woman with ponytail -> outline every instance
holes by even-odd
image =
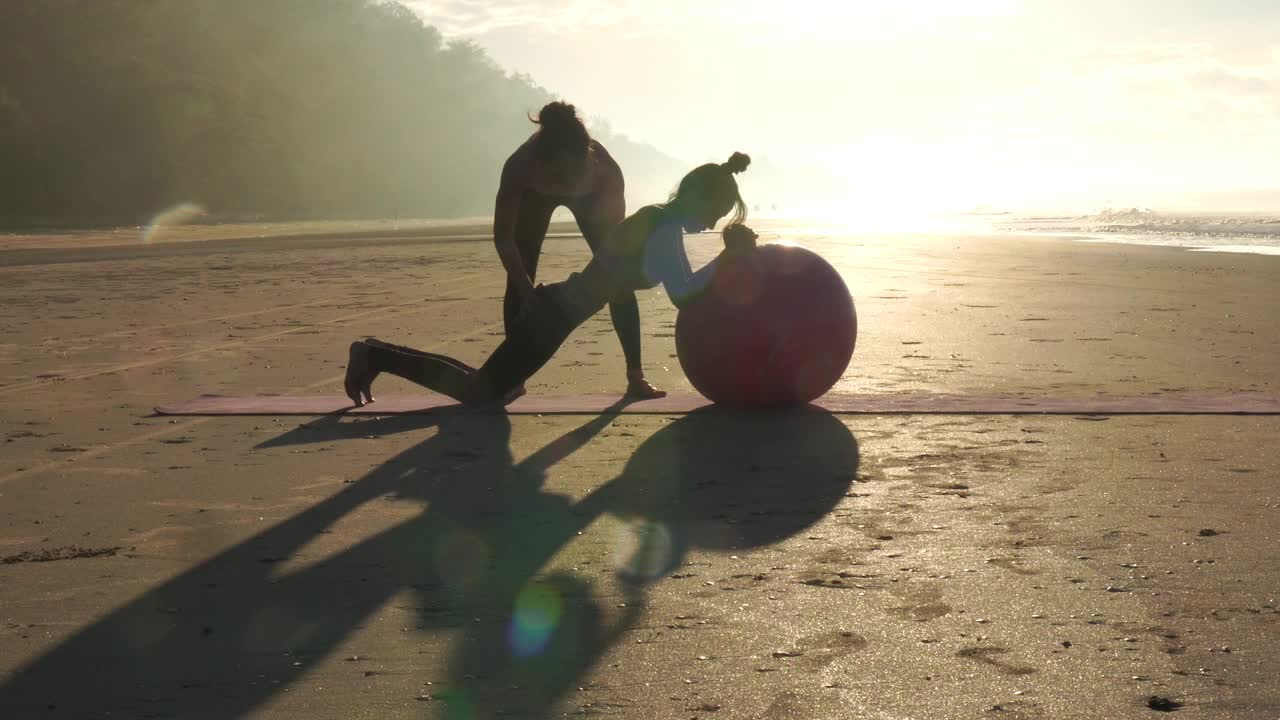
[[[503,169],[495,205],[493,241],[508,277],[504,303],[504,321],[508,335],[519,316],[530,312],[539,299],[534,286],[539,258],[553,211],[562,205],[571,211],[592,253],[597,252],[607,233],[625,217],[624,180],[619,166],[600,143],[591,138],[573,105],[555,101],[543,107],[537,119],[529,118],[540,128],[508,158]],[[624,291],[609,301],[612,321],[626,360],[627,395],[639,398],[656,398],[666,394],[647,383],[641,363],[640,318],[634,292]],[[514,390],[515,395],[523,394],[522,386]]]
[[[558,283],[533,287],[531,298],[509,327],[506,338],[478,370],[449,357],[370,339],[354,342],[350,347],[345,386],[346,393],[357,406],[372,401],[371,384],[380,372],[392,373],[468,405],[485,406],[504,404],[516,397],[516,390],[552,357],[572,331],[618,296],[662,284],[670,300],[678,307],[697,296],[724,257],[754,246],[755,233],[742,224],[747,214],[734,175],[748,168],[750,157],[735,152],[726,163],[702,165],[686,175],[667,203],[645,206],[600,238],[592,259],[583,270]],[[694,273],[685,252],[683,234],[706,231],[731,212],[730,223],[723,232],[725,249],[718,258]]]

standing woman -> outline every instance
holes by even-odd
[[[542,300],[535,290],[539,257],[554,209],[563,205],[571,211],[593,255],[598,252],[608,232],[625,218],[624,179],[620,168],[601,143],[591,138],[573,105],[558,101],[545,105],[534,122],[541,127],[508,158],[503,169],[495,205],[493,241],[508,277],[503,309],[506,333],[510,335],[516,322],[528,314]],[[634,291],[623,290],[609,300],[610,315],[626,360],[627,396],[635,398],[657,398],[667,394],[647,382],[641,363],[640,318]],[[513,390],[513,397],[524,393],[523,385]]]

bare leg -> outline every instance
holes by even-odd
[[[611,299],[609,305],[612,323],[622,348],[626,366],[627,387],[626,397],[638,399],[651,399],[663,397],[668,393],[655,387],[646,380],[641,360],[641,324],[637,302],[634,292],[623,292]],[[571,208],[586,241],[594,254],[598,252],[609,231],[622,219],[621,206],[602,195],[595,194],[578,202]],[[616,212],[610,212],[610,208],[616,208]]]
[[[657,388],[647,381],[641,361],[640,322],[638,306],[634,293],[624,293],[610,302],[609,306],[612,322],[623,349],[626,366],[627,387],[626,397],[636,399],[652,399],[664,397],[668,393]]]

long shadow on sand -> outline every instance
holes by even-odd
[[[391,459],[333,496],[192,568],[105,616],[17,672],[0,689],[0,715],[7,717],[236,717],[251,711],[295,683],[397,594],[410,590],[422,630],[466,629],[446,670],[451,682],[431,688],[450,717],[485,717],[501,712],[548,717],[562,697],[643,612],[646,586],[666,576],[694,548],[736,552],[782,540],[818,522],[845,496],[859,462],[857,441],[837,418],[819,410],[766,416],[704,410],[678,419],[646,439],[616,476],[577,502],[542,488],[546,470],[599,434],[616,416],[601,414],[516,464],[508,447],[512,425],[506,416],[447,415],[377,421],[312,423],[265,444],[279,446],[439,427],[431,438]],[[555,554],[604,513],[624,519],[616,576],[603,580],[627,598],[625,611],[607,616],[600,610],[597,580],[577,573],[544,569]],[[422,513],[294,571],[280,571],[275,561],[290,557],[363,503],[389,496],[426,503]]]

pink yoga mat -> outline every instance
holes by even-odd
[[[1046,414],[1079,415],[1172,414],[1280,415],[1280,397],[1253,394],[1173,392],[1139,396],[1050,397],[1026,395],[990,396],[943,394],[828,394],[814,404],[834,414]],[[154,408],[160,415],[324,415],[340,413],[367,415],[423,414],[434,412],[467,411],[445,397],[434,395],[389,395],[363,407],[353,407],[345,396],[227,396],[205,395],[190,401]],[[699,395],[674,394],[661,399],[627,402],[615,395],[524,396],[505,408],[507,414],[684,414],[712,405]]]

